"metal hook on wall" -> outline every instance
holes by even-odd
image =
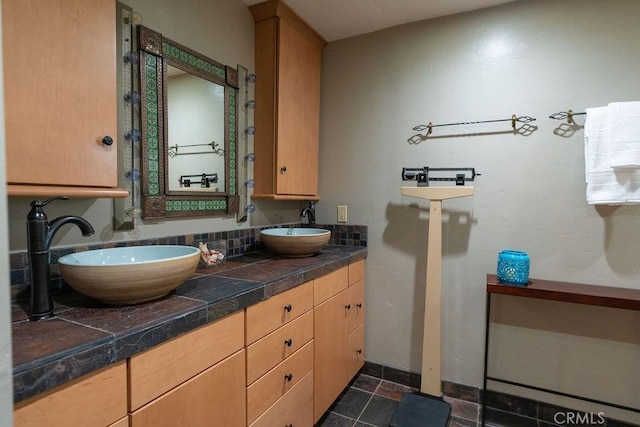
[[[587,112],[574,113],[570,108],[569,110],[565,112],[566,111],[557,112],[550,115],[549,118],[556,120],[562,120],[567,119],[567,123],[569,124],[573,124],[574,122],[573,117],[577,115],[585,115],[586,113]]]

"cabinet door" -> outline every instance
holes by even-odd
[[[349,379],[353,378],[364,364],[365,357],[364,340],[364,324],[361,324],[358,328],[349,335],[349,357],[348,377]]]
[[[117,167],[116,144],[106,145],[101,142],[107,134],[116,140],[116,42],[115,3],[111,0],[2,0],[4,78],[5,100],[7,181],[12,184],[58,185],[88,187],[115,187],[117,183]]]
[[[130,415],[131,427],[184,426],[221,426],[230,427],[235,426],[242,427],[246,426],[245,365],[244,349],[233,355],[210,368],[183,384],[134,412]]]
[[[320,418],[339,395],[349,381],[348,374],[348,363],[347,359],[349,346],[348,333],[348,291],[343,291],[318,306],[314,310],[314,332],[315,350],[314,373],[314,423]]]
[[[355,284],[349,287],[348,291],[349,295],[349,333],[351,333],[359,326],[364,323],[365,317],[365,306],[364,302],[365,292],[365,283],[363,279]]]
[[[277,194],[318,195],[318,170],[321,50],[312,40],[285,19],[280,19],[278,27],[278,81],[277,108],[278,118],[277,123],[276,178],[276,190]]]

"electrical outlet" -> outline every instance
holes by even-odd
[[[347,206],[339,206],[341,205],[337,206],[337,222],[342,223],[346,223],[347,221]]]

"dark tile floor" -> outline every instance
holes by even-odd
[[[417,391],[418,389],[369,375],[360,373],[344,391],[315,427],[387,427],[404,394]],[[487,397],[487,413],[485,426],[490,427],[563,427],[551,422],[550,415],[565,409],[544,403],[491,391],[489,391]],[[465,400],[445,396],[444,400],[451,404],[451,414],[447,427],[481,427],[481,408],[479,404]],[[607,419],[606,424],[598,423],[607,427],[640,427],[640,425],[631,424]]]
[[[318,423],[315,427],[387,427],[404,394],[417,391],[417,389],[360,373],[342,394]],[[476,427],[478,420],[478,405],[457,399],[445,398],[452,406],[452,412],[449,427]]]

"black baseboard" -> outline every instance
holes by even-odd
[[[406,371],[386,366],[371,362],[365,361],[364,367],[362,368],[361,373],[389,381],[415,388],[420,389],[421,381],[421,374]],[[442,381],[442,385],[443,395],[449,397],[474,403],[480,403],[480,390],[478,388],[446,381]]]

